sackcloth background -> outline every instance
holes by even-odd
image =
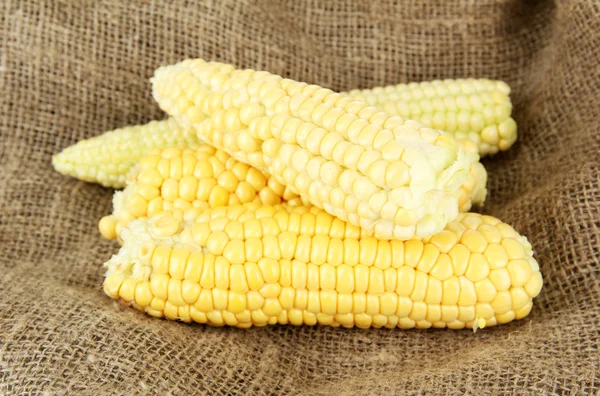
[[[596,0],[489,0],[479,1],[347,0],[229,1],[3,0],[0,11],[0,394],[40,393],[55,394],[338,394],[599,394],[600,385],[600,2]],[[58,175],[51,167],[51,155],[77,141],[114,128],[165,118],[151,98],[149,79],[155,68],[191,57],[199,57],[272,72],[338,90],[441,78],[480,77],[505,80],[513,88],[514,116],[519,126],[519,141],[510,151],[484,160],[489,173],[489,197],[484,211],[505,220],[531,239],[546,282],[530,316],[523,320],[477,332],[441,330],[369,330],[279,326],[246,330],[190,325],[151,318],[115,303],[102,292],[103,263],[119,246],[101,239],[96,222],[111,210],[111,190]]]

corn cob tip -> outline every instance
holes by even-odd
[[[87,182],[92,182],[120,190],[126,186],[131,170],[139,161],[141,157],[156,148],[175,146],[190,146],[200,142],[193,131],[180,126],[174,118],[161,121],[152,121],[146,124],[126,127],[113,130],[92,138],[82,140],[53,156],[52,162],[55,169],[62,174],[74,177]]]

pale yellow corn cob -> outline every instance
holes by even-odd
[[[152,149],[175,146],[185,146],[200,142],[194,131],[187,128],[182,128],[173,118],[163,121],[153,121],[147,124],[117,129],[87,140],[83,140],[53,156],[53,166],[60,173],[78,178],[85,181],[98,183],[106,187],[121,188],[125,186],[128,173],[139,161],[142,156],[148,154]]]
[[[240,160],[268,173],[309,202],[344,220],[373,232],[378,237],[403,240],[428,236],[440,231],[446,224],[457,216],[460,186],[468,180],[470,165],[478,160],[477,156],[460,149],[456,141],[444,133],[427,128],[416,122],[389,115],[365,103],[314,85],[300,83],[263,72],[236,70],[233,66],[196,60],[188,60],[176,65],[158,69],[153,79],[153,94],[159,105],[182,125],[194,128],[201,139]]]
[[[139,166],[131,176],[131,183],[122,191],[115,192],[113,200],[113,213],[100,221],[99,228],[102,235],[108,239],[116,239],[120,234],[121,230],[128,222],[141,217],[149,217],[165,210],[182,212],[191,210],[193,214],[204,209],[241,203],[256,202],[272,205],[280,203],[284,200],[290,205],[302,204],[301,199],[273,178],[244,163],[237,161],[224,152],[206,144],[198,146],[191,146],[183,149],[175,148],[158,149],[141,159]]]
[[[364,230],[342,221],[315,207],[279,205],[265,205],[256,202],[207,209],[191,217],[179,213],[166,211],[149,218],[130,221],[122,231],[124,246],[106,264],[108,270],[103,289],[107,294],[153,316],[220,326],[225,324],[244,328],[279,323],[357,327],[419,328],[440,327],[477,329],[522,318],[530,312],[533,298],[541,291],[542,277],[528,241],[498,219],[473,213],[460,215],[441,232],[422,240],[378,240]]]
[[[391,115],[398,115],[453,134],[457,140],[466,144],[475,143],[473,151],[483,155],[507,149],[516,141],[516,124],[510,116],[512,106],[509,97],[510,88],[501,81],[467,79],[465,80],[450,80],[403,84],[368,90],[353,90],[345,94],[379,107]],[[151,149],[197,143],[201,143],[193,131],[180,126],[172,119],[111,131],[67,148],[55,158],[55,165],[59,172],[115,188],[123,188],[127,174],[140,157],[148,153]],[[163,138],[156,133],[164,133]]]
[[[511,90],[505,82],[482,79],[458,79],[404,84],[361,90],[356,89],[345,93],[351,96],[363,100],[371,105],[379,107],[389,114],[419,121],[426,126],[450,132],[457,140],[466,139],[476,143],[480,155],[494,154],[500,150],[505,151],[513,145],[517,137],[517,124],[511,117],[512,106],[509,95]]]
[[[141,217],[148,217],[164,210],[185,210],[189,208],[202,209],[239,203],[256,202],[272,205],[285,201],[290,205],[302,204],[302,199],[271,177],[244,163],[237,161],[224,152],[207,145],[201,145],[181,149],[177,148],[157,149],[151,154],[142,158],[137,172],[132,173],[130,182],[124,191],[115,193],[113,200],[113,213],[100,221],[99,227],[103,236],[108,239],[113,239],[119,236],[121,230],[129,221]],[[478,162],[471,165],[470,181],[462,187],[459,201],[462,211],[468,211],[472,199],[477,203],[481,203],[485,197],[486,174],[482,165]]]

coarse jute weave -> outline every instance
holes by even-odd
[[[600,2],[571,0],[403,1],[391,0],[183,1],[4,0],[0,10],[0,393],[97,394],[336,394],[499,393],[598,394],[600,384]],[[268,71],[338,90],[449,77],[483,77],[505,80],[513,88],[514,116],[519,126],[519,141],[509,152],[483,160],[490,174],[489,197],[485,211],[513,225],[532,242],[546,282],[527,319],[480,331],[420,330],[370,330],[280,326],[243,330],[168,322],[122,308],[102,293],[103,263],[119,247],[101,239],[96,227],[100,217],[110,212],[112,191],[59,175],[50,167],[51,155],[74,142],[114,128],[164,117],[150,96],[149,78],[157,67],[190,57],[200,57]]]

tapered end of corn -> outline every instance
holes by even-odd
[[[179,219],[171,213],[162,213],[150,218],[131,221],[122,231],[123,247],[106,264],[108,270],[104,285],[107,294],[153,316],[217,325],[230,325],[244,328],[280,323],[353,327],[424,328],[437,327],[481,329],[525,317],[532,308],[532,300],[540,292],[543,281],[529,243],[510,226],[492,217],[472,213],[460,215],[441,232],[429,238],[409,241],[378,240],[359,228],[343,222],[317,208],[260,205],[253,203],[206,209],[195,218]]]
[[[183,128],[173,119],[162,121],[153,121],[147,124],[117,129],[93,138],[81,141],[65,149],[60,153],[53,156],[52,162],[55,169],[62,174],[74,177],[84,181],[98,183],[104,186],[120,189],[126,185],[127,176],[131,170],[139,161],[141,157],[156,148],[194,144],[199,142],[194,132]]]
[[[401,84],[362,90],[351,90],[347,95],[365,101],[371,105],[379,107],[389,114],[418,121],[426,126],[446,131],[459,140],[464,139],[474,142],[480,155],[487,155],[506,150],[513,145],[517,137],[517,129],[515,121],[511,118],[512,104],[509,96],[510,88],[505,82],[482,79],[451,79],[417,83]]]

